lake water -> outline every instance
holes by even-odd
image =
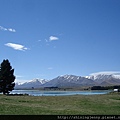
[[[91,91],[46,91],[32,90],[13,90],[13,91],[9,93],[14,94],[28,94],[34,96],[60,96],[75,95],[91,95],[102,94],[106,94],[110,92],[111,91],[105,90]]]

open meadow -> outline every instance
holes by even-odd
[[[0,95],[0,115],[120,115],[120,94],[118,93],[108,93],[110,94],[102,95],[83,95],[65,96],[10,96]]]

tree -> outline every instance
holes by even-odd
[[[7,60],[3,60],[3,61],[0,66],[0,92],[3,92],[3,94],[7,94],[5,93],[9,94],[9,92],[13,90],[15,85],[15,84],[14,80],[15,82],[14,69],[13,70],[8,59]]]

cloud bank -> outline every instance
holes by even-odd
[[[97,75],[101,74],[112,75],[120,75],[120,71],[101,71],[103,72],[98,72],[90,74],[91,75]]]
[[[16,50],[24,51],[28,49],[29,48],[24,47],[23,45],[12,43],[8,43],[4,45],[12,48]]]
[[[4,31],[15,32],[16,32],[16,30],[11,28],[5,28],[1,26],[0,25],[0,30]]]

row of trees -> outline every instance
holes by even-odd
[[[95,86],[91,87],[91,90],[105,90],[116,89],[120,89],[120,85],[116,85],[112,86]]]
[[[12,91],[14,88],[15,84],[14,80],[15,82],[14,69],[12,69],[12,65],[11,67],[10,63],[8,59],[7,60],[3,60],[3,61],[0,65],[0,92],[2,92],[4,94],[9,94],[11,90]]]

